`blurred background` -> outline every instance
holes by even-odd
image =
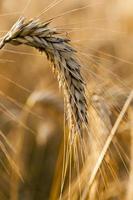
[[[52,68],[45,56],[30,47],[24,46],[15,47],[7,44],[6,47],[0,51],[0,200],[5,200],[10,199],[15,200],[19,199],[31,200],[58,199],[60,193],[63,158],[63,147],[62,147],[64,131],[68,132],[67,124],[64,128],[64,106],[62,93],[59,89],[56,77],[52,72]],[[60,1],[55,5],[53,0],[33,0],[29,1],[25,0],[0,0],[0,34],[2,38],[22,14],[29,19],[39,15],[44,9],[53,4],[40,18],[44,21],[57,16],[62,14],[62,16],[53,20],[51,26],[56,27],[58,32],[62,32],[65,36],[70,38],[73,46],[77,49],[79,58],[82,64],[82,72],[87,83],[88,101],[90,104],[88,110],[90,114],[90,128],[97,138],[103,139],[102,146],[117,118],[130,92],[133,88],[133,58],[132,54],[133,46],[133,0],[68,0]],[[133,190],[131,186],[133,182],[133,154],[133,135],[133,124],[132,126],[133,114],[132,106],[131,104],[120,126],[115,140],[119,143],[117,151],[114,147],[111,147],[111,153],[108,157],[102,171],[98,176],[90,193],[85,198],[92,200],[104,199],[113,200],[133,199]],[[72,191],[77,191],[77,195],[71,194],[67,197],[66,193],[60,199],[80,199],[79,189],[75,178],[71,185]],[[92,141],[90,147],[86,146],[86,153],[92,160],[98,157],[93,155],[92,147],[97,141]],[[92,168],[86,166],[82,166],[90,175]],[[69,185],[66,180],[64,188]],[[82,175],[79,171],[79,175],[82,181]],[[80,187],[84,187],[84,180]],[[98,152],[102,149],[97,148]],[[102,182],[104,186],[99,185]]]

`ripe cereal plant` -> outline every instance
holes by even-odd
[[[7,43],[15,45],[28,45],[37,49],[41,52],[45,52],[47,56],[48,60],[52,62],[57,73],[58,79],[60,85],[64,90],[64,94],[66,99],[70,126],[70,130],[74,126],[76,132],[82,134],[84,124],[88,125],[87,112],[87,103],[85,93],[85,84],[82,76],[80,70],[80,65],[76,57],[76,51],[71,47],[69,39],[58,36],[56,29],[48,27],[50,22],[46,22],[42,23],[37,19],[28,21],[30,22],[25,22],[25,18],[20,18],[14,25],[1,41],[0,48],[1,48]]]
[[[0,84],[0,147],[2,151],[0,155],[0,161],[2,161],[0,167],[0,199],[5,200],[9,199],[16,200],[22,199],[31,200],[37,199],[62,200],[113,200],[111,199],[121,200],[132,199],[132,185],[133,181],[132,176],[132,149],[132,102],[133,96],[132,87],[133,81],[132,77],[133,71],[132,46],[132,21],[131,0],[123,1],[117,1],[114,5],[111,1],[81,0],[57,0],[33,1],[35,0],[21,1],[13,0],[10,3],[6,0],[0,3],[0,21],[2,38],[0,38]],[[48,59],[53,66],[53,71],[56,73],[51,73],[51,69],[48,64]],[[64,94],[59,94],[58,87],[58,82]],[[14,147],[16,153],[12,152],[12,146]],[[20,8],[25,7],[22,11],[18,9],[18,5]],[[25,16],[18,19],[18,15]],[[9,27],[16,22],[11,29]],[[46,57],[41,55],[46,53]],[[54,91],[51,96],[50,91]],[[15,7],[17,8],[13,13]],[[58,79],[56,82],[56,75]]]

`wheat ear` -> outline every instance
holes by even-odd
[[[57,33],[56,29],[49,27],[50,22],[41,22],[37,19],[38,20],[31,20],[26,23],[25,18],[20,18],[14,25],[11,29],[3,38],[1,42],[0,47],[1,48],[7,43],[15,45],[19,45],[24,44],[33,47],[46,54],[47,58],[53,63],[54,68],[57,73],[59,84],[62,86],[67,104],[70,122],[71,122],[71,126],[75,127],[77,131],[81,133],[82,131],[83,124],[87,123],[87,106],[85,94],[85,85],[81,73],[80,69],[81,67],[76,57],[76,51],[71,47],[69,39],[62,37]]]

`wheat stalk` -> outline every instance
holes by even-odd
[[[59,84],[62,86],[67,104],[68,113],[69,115],[69,119],[71,123],[71,127],[75,126],[75,131],[82,132],[83,124],[88,123],[87,116],[87,106],[85,94],[85,85],[81,74],[80,67],[81,67],[76,57],[76,51],[71,47],[69,38],[60,37],[56,30],[57,29],[50,28],[49,25],[50,22],[46,22],[42,23],[38,19],[32,20],[25,22],[25,18],[20,18],[14,25],[8,33],[3,37],[0,46],[1,49],[7,42],[14,45],[19,45],[24,44],[33,47],[37,49],[41,52],[45,52],[48,59],[52,62],[57,73]]]

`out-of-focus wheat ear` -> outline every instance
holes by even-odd
[[[130,124],[131,138],[131,148],[130,146],[131,150],[131,155],[130,170],[129,181],[127,189],[127,200],[132,200],[133,198],[133,106],[131,107],[130,108],[128,114],[129,114],[128,117],[129,115]]]
[[[41,90],[36,90],[30,95],[25,104],[21,113],[21,119],[24,124],[29,124],[34,131],[34,135],[32,132],[27,132],[29,131],[22,128],[24,127],[18,127],[17,132],[19,132],[17,139],[19,142],[17,149],[16,161],[18,164],[22,175],[25,181],[22,183],[19,178],[14,179],[14,174],[12,177],[12,181],[14,185],[13,189],[12,194],[17,196],[18,200],[21,196],[25,199],[29,198],[34,199],[36,195],[38,198],[49,199],[49,194],[43,189],[52,184],[53,174],[56,165],[57,155],[63,134],[63,129],[62,122],[64,114],[63,103],[60,98],[51,91]],[[48,159],[53,167],[51,172],[51,168],[47,169],[47,165]],[[61,175],[61,164],[58,169],[58,175],[62,176]],[[44,178],[48,172],[49,176],[49,181]],[[36,182],[37,179],[41,181],[36,185]],[[34,171],[30,170],[34,165]],[[32,186],[27,189],[26,185]],[[42,180],[41,180],[40,174],[42,174]],[[34,193],[32,192],[32,188],[34,188]],[[49,154],[45,154],[48,150]],[[42,162],[42,165],[37,164]],[[33,178],[36,176],[36,179]],[[49,186],[48,188],[50,193]],[[14,196],[11,198],[14,199]],[[52,158],[51,160],[50,155]],[[19,192],[22,191],[22,193]]]
[[[110,114],[111,112],[109,107],[107,103],[103,97],[101,95],[94,93],[91,98],[91,105],[89,109],[90,117],[90,126],[91,132],[93,136],[90,143],[92,160],[92,166],[94,166],[98,158],[106,140],[109,135],[110,132],[112,127],[110,118]],[[90,200],[91,198],[95,200],[98,199],[105,189],[106,185],[106,172],[104,172],[107,167],[105,164],[105,166],[103,165],[92,186],[89,192],[89,196]],[[107,162],[110,162],[110,158],[109,161]],[[103,162],[106,163],[106,162],[107,161]]]
[[[84,125],[88,123],[87,114],[87,104],[85,92],[85,85],[84,80],[81,74],[81,67],[76,57],[76,53],[75,49],[71,46],[69,38],[62,37],[57,33],[56,29],[50,27],[48,23],[44,23],[34,19],[27,22],[26,23],[24,18],[20,18],[16,23],[11,29],[5,36],[2,40],[0,44],[0,49],[7,43],[15,45],[19,45],[24,44],[33,47],[46,54],[47,58],[54,64],[54,68],[57,73],[59,84],[63,89],[67,104],[68,104],[67,108],[70,115],[69,119],[70,119],[69,123],[72,128],[74,124],[76,132],[82,133]]]
[[[109,135],[104,145],[98,158],[94,168],[88,181],[88,187],[84,190],[82,195],[82,199],[85,200],[88,195],[91,188],[94,182],[101,167],[103,163],[104,159],[107,154],[109,148],[115,135],[120,124],[131,103],[133,99],[133,90],[132,90],[129,95],[119,115]]]

